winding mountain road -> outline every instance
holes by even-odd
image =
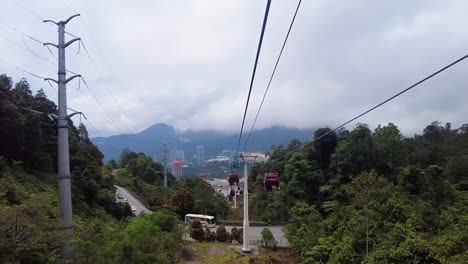
[[[119,202],[123,202],[125,198],[126,200],[127,198],[127,202],[133,209],[133,206],[136,210],[134,211],[135,215],[138,215],[143,212],[148,213],[152,212],[144,206],[138,199],[125,188],[120,186],[114,185],[116,188],[116,200]],[[122,197],[123,198],[118,198],[119,193]]]

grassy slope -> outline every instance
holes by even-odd
[[[208,264],[237,264],[260,263],[268,263],[271,257],[271,263],[283,263],[285,264],[300,263],[299,261],[292,253],[289,249],[276,249],[276,250],[259,247],[260,252],[260,256],[243,256],[239,253],[229,244],[212,242],[208,243],[197,243],[193,242],[195,243],[191,243],[193,247],[199,256]],[[224,247],[224,250],[212,250],[214,247]],[[221,251],[215,253],[213,251]]]

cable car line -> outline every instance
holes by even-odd
[[[253,85],[255,77],[256,70],[260,53],[263,40],[263,38],[266,26],[270,7],[271,1],[272,0],[268,0],[263,21],[263,23],[260,37],[258,45],[256,57],[253,70],[252,73],[249,90],[246,103],[244,112],[243,119],[240,131],[237,145],[235,155],[236,158],[239,148],[242,135],[246,117],[247,112],[250,98]]]
[[[458,59],[444,67],[431,74],[415,83],[407,88],[394,95],[378,104],[362,113],[347,121],[333,129],[310,141],[305,143],[300,146],[281,156],[269,162],[273,163],[291,154],[312,143],[324,137],[332,132],[336,132],[339,129],[374,110],[392,100],[396,98],[430,79],[441,73],[464,60],[468,58],[468,54]]]
[[[295,21],[298,12],[301,4],[302,0],[299,0],[293,17],[288,30],[281,49],[277,59],[273,70],[266,88],[262,99],[254,120],[247,137],[245,143],[241,152],[245,152],[244,151],[247,145],[257,120],[262,107],[265,99],[270,87],[273,78],[282,55],[284,49],[288,40],[290,33]]]

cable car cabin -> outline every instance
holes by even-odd
[[[239,183],[239,177],[237,172],[231,172],[229,176],[228,182],[229,180],[229,185],[232,186],[236,184],[238,187]]]
[[[269,172],[264,174],[264,182],[265,190],[268,191],[277,190],[279,186],[279,176],[277,172]]]

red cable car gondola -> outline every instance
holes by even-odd
[[[234,168],[238,168],[238,164],[236,163],[235,163],[231,165],[231,173],[230,173],[228,181],[230,186],[237,185],[235,186],[239,186],[239,176],[237,170]]]
[[[237,185],[238,187],[239,183],[239,177],[237,172],[233,171],[232,170],[229,176],[229,180],[228,178],[229,184],[230,186]]]
[[[264,174],[264,182],[265,190],[269,192],[270,191],[277,190],[279,186],[279,176],[277,172],[268,172]]]

